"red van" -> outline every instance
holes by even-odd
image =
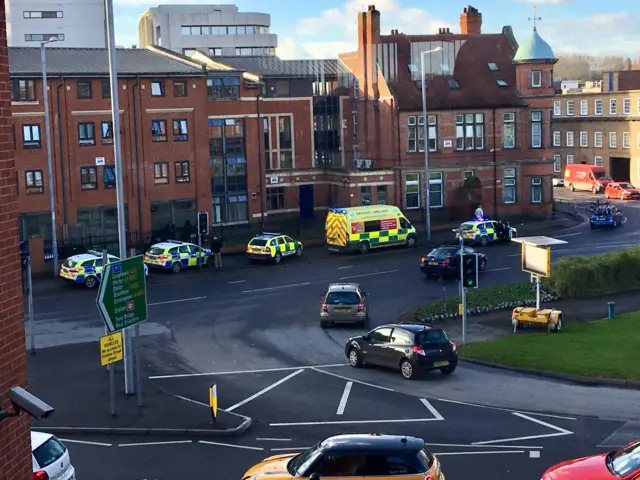
[[[564,185],[572,191],[579,190],[585,190],[590,191],[595,194],[604,191],[607,185],[613,181],[607,173],[604,167],[590,164],[568,164],[565,169],[564,176]]]

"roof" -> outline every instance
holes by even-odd
[[[558,61],[552,49],[548,43],[542,39],[538,33],[536,28],[534,27],[531,35],[519,48],[513,60],[517,63]]]
[[[359,286],[358,284],[354,283],[331,283],[328,288],[331,292],[342,290],[355,291]]]
[[[344,73],[337,59],[321,60],[284,60],[276,56],[216,56],[210,58],[214,61],[236,69],[245,71],[263,76],[280,76],[313,77],[318,76],[323,74],[333,76]]]
[[[283,235],[281,233],[269,232],[263,232],[253,237],[256,238],[271,238]]]
[[[356,452],[379,452],[383,453],[394,452],[416,452],[424,447],[424,441],[419,438],[408,436],[393,435],[373,434],[350,434],[330,437],[320,443],[320,449],[323,451]]]
[[[54,436],[48,433],[40,432],[31,430],[30,437],[31,435],[31,450],[33,451],[42,445],[51,438]]]
[[[412,333],[416,333],[427,330],[435,330],[437,331],[442,329],[438,328],[435,328],[428,325],[423,324],[405,323],[399,324],[393,324],[389,326],[398,327],[404,329]]]
[[[67,259],[72,260],[76,262],[82,262],[88,260],[94,260],[103,256],[91,253],[84,253],[80,254],[74,255]],[[111,255],[109,255],[110,258],[115,258]]]
[[[172,240],[168,240],[166,241],[157,243],[152,245],[151,248],[163,248],[161,249],[173,248],[177,246],[184,245],[191,245],[190,243],[186,242]]]
[[[116,57],[119,76],[136,75],[156,75],[160,76],[185,75],[206,75],[204,69],[196,63],[170,56],[147,49],[117,49]],[[47,73],[51,76],[59,75],[80,76],[108,76],[109,72],[108,54],[106,49],[92,48],[57,48],[46,49]],[[8,47],[10,76],[42,76],[41,60],[39,47]]]

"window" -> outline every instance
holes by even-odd
[[[381,205],[387,205],[387,190],[386,185],[379,185],[377,186],[376,187],[376,204]]]
[[[538,88],[542,87],[542,80],[543,74],[542,76],[542,71],[535,70],[531,72],[531,87]]]
[[[279,96],[288,96],[290,93],[290,86],[289,81],[283,81],[277,81],[276,84],[276,94]]]
[[[25,171],[25,188],[26,194],[44,194],[43,177],[43,170],[33,170],[31,171]]]
[[[623,114],[626,115],[630,115],[631,113],[631,99],[629,98],[624,98],[623,101]]]
[[[115,166],[103,166],[103,183],[105,189],[111,189],[116,187],[116,183]]]
[[[503,127],[502,134],[503,148],[515,148],[516,144],[516,114],[513,112],[509,112],[507,113],[503,113]]]
[[[499,71],[499,68],[497,64],[492,62],[487,63],[489,70],[494,71]]]
[[[409,173],[405,175],[405,205],[407,209],[419,209],[421,204],[420,199],[420,173]]]
[[[601,132],[594,132],[594,147],[598,148],[602,148],[603,146],[603,133]]]
[[[101,132],[102,144],[113,144],[113,124],[109,120],[105,122],[101,122]]]
[[[90,146],[95,145],[95,126],[93,122],[78,123],[78,128],[79,146]]]
[[[600,156],[596,156],[595,158],[594,156],[594,164],[597,166],[604,166],[603,159],[604,158]]]
[[[588,147],[588,132],[580,132],[580,147]]]
[[[568,164],[574,164],[574,155],[567,155],[566,162]]]
[[[168,173],[169,164],[165,162],[158,162],[154,164],[154,184],[169,184],[169,171]]]
[[[580,105],[580,115],[583,116],[587,116],[588,114],[588,100],[581,100]]]
[[[447,81],[447,82],[449,89],[455,90],[460,88],[460,87],[456,79],[452,78],[448,78]]]
[[[623,132],[623,148],[630,148],[630,133],[628,132]]]
[[[574,114],[574,101],[567,101],[566,107],[568,116],[573,116]]]
[[[617,100],[615,99],[610,99],[609,104],[609,114],[612,115],[617,115]]]
[[[97,167],[81,167],[80,178],[81,176],[81,190],[93,190],[97,189]]]
[[[357,137],[358,135],[358,116],[357,112],[353,112],[352,115],[352,123],[353,133],[353,137]]]
[[[176,161],[174,167],[175,177],[176,183],[190,183],[190,178],[189,161]]]
[[[188,139],[188,135],[187,120],[185,119],[179,119],[177,120],[173,120],[173,129],[174,141],[185,141]]]
[[[40,129],[40,125],[36,124],[28,124],[26,125],[22,125],[23,139],[23,148],[41,148]]]
[[[355,100],[359,99],[359,82],[357,78],[354,78],[353,81],[353,99]]]
[[[496,83],[499,87],[504,87],[508,86],[508,83],[504,80],[497,80]]]
[[[244,195],[230,195],[228,198],[228,222],[237,222],[246,221],[248,216],[248,211],[247,196],[243,194]]]
[[[36,101],[36,97],[35,80],[10,79],[11,95],[11,100],[17,102],[32,102]]]
[[[152,120],[152,142],[163,142],[167,141],[166,126],[166,120]]]
[[[165,96],[165,88],[164,81],[151,81],[151,96],[156,97],[161,97]]]
[[[63,11],[23,11],[23,18],[28,19],[44,19],[59,18],[63,18]]]
[[[553,146],[556,147],[560,147],[561,145],[561,132],[559,131],[554,131],[553,134]]]
[[[278,140],[279,152],[277,155],[277,168],[282,169],[289,169],[293,168],[293,153],[292,146],[293,148],[292,129],[292,117],[288,116],[280,116],[278,119]]]
[[[361,186],[360,189],[360,203],[362,206],[366,206],[371,205],[371,187],[369,186]]]
[[[516,203],[516,168],[505,168],[503,172],[503,202],[506,204],[512,204]]]
[[[531,144],[532,148],[542,148],[542,111],[531,111]]]
[[[267,210],[272,211],[282,210],[286,209],[286,195],[284,187],[276,187],[274,188],[267,188]]]
[[[76,85],[76,91],[77,99],[92,99],[92,83],[85,81],[78,81]]]
[[[65,41],[65,34],[47,33],[45,34],[25,34],[25,42],[45,42],[50,40],[53,38],[57,38],[58,41]]]
[[[602,116],[603,114],[603,100],[599,99],[594,101],[594,114],[597,116]]]
[[[480,113],[481,114],[456,114],[456,150],[463,150],[484,149],[484,114]]]
[[[443,207],[443,173],[439,172],[429,173],[429,208],[439,208]]]
[[[407,131],[408,137],[407,152],[424,152],[424,116],[409,116],[407,119]],[[436,115],[428,115],[428,122],[429,151],[437,151],[438,145],[438,120]]]
[[[174,97],[186,97],[188,93],[187,86],[187,82],[185,81],[173,81],[173,93]]]
[[[222,53],[222,48],[209,48],[209,55],[212,56],[222,56],[223,52]]]
[[[102,98],[105,99],[110,99],[111,97],[111,88],[110,81],[108,80],[102,80],[101,83],[101,90]]]
[[[438,117],[435,115],[428,115],[428,147],[430,152],[434,152],[438,150]],[[423,152],[424,148],[423,146],[422,150]]]
[[[553,172],[556,173],[560,173],[561,171],[561,155],[554,155]]]
[[[562,115],[561,110],[561,102],[559,101],[554,101],[553,108],[553,115],[556,116],[560,116]]]
[[[616,132],[610,132],[609,135],[609,148],[617,148],[617,137]]]
[[[238,77],[225,77],[221,78],[213,78],[207,80],[207,91],[209,101],[218,100],[223,100],[236,99],[240,97],[240,83]]]
[[[463,172],[463,179],[465,180],[469,178],[477,176],[476,175],[476,171],[474,170],[466,170],[464,171]]]
[[[542,185],[542,177],[533,177],[531,180],[531,203],[542,203],[543,198]]]

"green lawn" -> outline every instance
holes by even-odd
[[[558,333],[536,332],[519,332],[514,335],[495,340],[473,344],[460,348],[460,356],[468,358],[486,361],[502,365],[599,378],[611,378],[629,380],[640,380],[640,348],[638,348],[638,337],[640,333],[640,311],[618,316],[611,320],[601,320],[590,323],[570,323],[570,319],[566,319],[562,331]]]

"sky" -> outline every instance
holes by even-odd
[[[439,27],[449,27],[452,32],[459,32],[459,16],[465,6],[469,4],[483,12],[483,33],[499,33],[504,25],[512,25],[517,40],[520,44],[530,35],[535,5],[538,33],[549,43],[556,53],[581,53],[601,55],[621,55],[632,58],[640,56],[640,11],[637,0],[479,0],[463,2],[414,0],[330,0],[302,2],[287,0],[237,0],[233,2],[216,2],[236,4],[241,11],[271,13],[271,32],[278,35],[278,55],[284,58],[336,58],[337,54],[354,50],[356,45],[357,12],[366,11],[368,4],[374,4],[381,13],[382,33],[389,33],[392,28],[406,34],[422,34],[437,33]],[[200,0],[114,0],[117,45],[129,46],[138,44],[137,26],[140,16],[148,8],[162,4],[209,4],[214,2]]]

